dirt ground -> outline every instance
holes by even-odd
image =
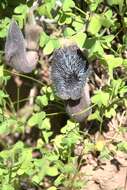
[[[81,190],[127,190],[127,154],[123,151],[121,151],[117,149],[114,151],[114,147],[116,147],[117,142],[126,142],[127,138],[127,132],[121,133],[118,132],[118,130],[119,122],[124,124],[124,128],[126,125],[125,126],[126,120],[124,116],[123,119],[119,115],[113,119],[112,120],[109,124],[109,131],[102,134],[105,136],[104,140],[108,147],[109,151],[113,153],[113,154],[110,158],[105,160],[101,160],[97,157],[91,153],[90,153],[85,156],[86,164],[85,166],[81,167],[81,172],[84,180],[86,181],[86,186]]]
[[[89,154],[87,158],[89,163],[85,166],[81,168],[82,176],[84,176],[84,180],[88,181],[86,187],[81,190],[127,190],[127,155],[124,153],[120,152],[119,151],[114,159],[109,161],[109,160],[103,163],[98,167],[97,165],[98,165],[96,161],[93,161],[92,155]]]

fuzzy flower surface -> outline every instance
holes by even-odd
[[[54,89],[57,96],[64,100],[70,100],[68,99],[76,100],[80,98],[82,94],[83,88],[86,82],[86,80],[89,74],[89,70],[88,68],[86,59],[83,57],[82,53],[78,48],[77,46],[70,46],[68,47],[60,48],[55,51],[53,55],[52,62],[53,60],[51,71],[51,77],[53,84]]]
[[[6,64],[10,66],[20,72],[27,73],[28,73],[32,72],[35,68],[38,60],[38,56],[37,52],[33,51],[26,52],[26,51],[23,34],[22,33],[17,23],[13,20],[10,25],[8,32],[7,39],[6,37],[5,50],[5,56]]]

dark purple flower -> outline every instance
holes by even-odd
[[[33,72],[31,71],[34,69],[35,69],[38,59],[38,57],[37,52],[33,51],[26,52],[25,43],[23,35],[19,27],[15,21],[12,21],[9,28],[8,34],[5,45],[5,56],[6,64],[10,66],[20,72],[27,73]]]
[[[87,83],[87,78],[89,75],[89,70],[86,58],[84,57],[82,53],[78,48],[77,46],[71,46],[69,47],[60,48],[54,52],[52,60],[53,60],[51,72],[51,77],[53,85],[54,88],[57,96],[64,100],[67,113],[69,114],[69,116],[78,122],[83,122],[86,117],[91,113],[91,109],[88,109],[90,105],[90,98],[89,87]]]
[[[76,100],[80,98],[87,78],[89,73],[89,70],[87,66],[87,62],[85,58],[83,56],[81,52],[77,47],[78,46],[68,46],[70,47],[66,47],[58,49],[54,52],[53,57],[53,61],[51,73],[51,77],[55,91],[57,96],[64,100],[73,99],[71,100]]]

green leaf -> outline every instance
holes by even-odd
[[[84,46],[87,50],[88,48],[89,56],[90,57],[95,56],[95,57],[99,56],[103,57],[104,53],[104,51],[101,44],[101,41],[100,41],[94,37],[95,38],[90,38],[86,39]]]
[[[123,22],[124,22],[124,26],[127,27],[127,17],[124,17]]]
[[[122,97],[126,94],[124,93],[127,93],[127,86],[124,86],[121,90],[120,88],[119,95],[120,93],[120,97]]]
[[[3,184],[2,190],[15,190],[13,186],[9,184],[5,184],[4,186]]]
[[[28,174],[28,176],[33,166],[32,165],[32,159],[33,161],[32,154],[32,149],[30,148],[25,148],[23,149],[22,149],[19,159],[20,168],[17,170],[17,174],[19,175]],[[19,150],[16,151],[19,152]]]
[[[14,13],[19,14],[26,14],[28,10],[28,6],[26,5],[20,4],[22,5],[17,6],[14,10]]]
[[[79,31],[80,32],[84,27],[84,22],[81,17],[82,16],[76,16],[75,20],[72,22],[72,25],[77,32]]]
[[[61,12],[63,13],[59,13],[58,22],[59,25],[69,24],[67,25],[71,24],[72,20],[72,16],[68,13],[67,13]]]
[[[0,130],[0,134],[9,134],[9,130],[10,131],[7,127],[7,122],[5,120],[1,125]]]
[[[37,8],[37,13],[38,11],[39,15],[49,17],[47,18],[52,18],[52,10],[55,6],[55,0],[50,0],[49,2],[47,1]]]
[[[44,156],[43,158],[39,159],[34,159],[34,163],[35,173],[34,171],[35,174],[32,178],[32,182],[37,183],[37,184],[41,183],[43,179],[46,175],[47,171],[49,167],[49,163],[47,159],[46,160]]]
[[[98,6],[103,0],[97,0],[95,1],[90,1],[90,6],[89,4],[90,9],[92,12],[96,10]]]
[[[75,173],[76,169],[76,166],[75,168],[73,163],[69,163],[64,165],[64,169],[63,169],[65,173],[70,174]]]
[[[41,124],[43,120],[46,116],[45,112],[38,112],[40,113],[36,113],[28,120],[28,124],[29,126],[33,126],[39,124],[40,125]]]
[[[51,137],[53,133],[54,132],[48,131],[42,131],[42,134],[44,139],[46,143],[49,143],[49,137]]]
[[[28,9],[29,9],[27,5],[21,4],[15,8],[14,11],[15,14],[13,16],[14,19],[18,21],[20,28],[23,28],[24,22],[26,20],[27,12],[28,14]]]
[[[101,116],[99,111],[97,109],[95,112],[90,115],[89,115],[88,119],[89,121],[94,120],[98,120],[101,124],[103,120]]]
[[[39,46],[42,48],[45,46],[43,45],[46,45],[50,38],[44,31],[40,36]]]
[[[92,102],[100,107],[103,105],[103,106],[107,107],[109,104],[109,97],[110,97],[109,93],[99,90],[98,90],[94,96],[92,98]]]
[[[53,151],[55,152],[51,151],[53,152],[48,152],[46,156],[48,160],[48,161],[53,162],[55,162],[59,160],[59,155],[55,153],[57,152]]]
[[[123,35],[123,42],[127,47],[127,35],[125,35],[127,34]],[[127,23],[126,21],[126,25],[127,27]]]
[[[73,130],[76,126],[76,124],[75,123],[68,120],[66,125],[61,129],[61,133],[67,133]]]
[[[85,42],[86,38],[86,34],[82,32],[80,32],[72,36],[72,38],[77,44],[80,48],[82,48]]]
[[[41,106],[47,106],[48,104],[48,97],[45,95],[41,96],[38,96],[36,100],[37,104]]]
[[[44,48],[43,51],[44,54],[47,55],[51,54],[55,48],[59,48],[60,47],[60,43],[59,43],[58,39],[50,39]]]
[[[40,182],[43,178],[43,176],[37,175],[33,176],[32,179],[33,183],[39,184]]]
[[[16,151],[19,149],[23,149],[24,147],[24,143],[22,141],[18,141],[15,145],[14,143],[13,150]]]
[[[127,68],[127,59],[123,59],[123,63],[122,63],[125,68]]]
[[[54,101],[55,97],[56,96],[52,93],[51,95],[50,93],[50,101]]]
[[[123,0],[107,0],[107,3],[110,5],[120,5],[118,4],[122,3]]]
[[[111,43],[115,37],[114,35],[110,35],[106,36],[102,36],[100,39],[100,43],[101,42],[103,48],[108,49],[112,48],[111,47]]]
[[[63,142],[62,143],[64,146],[71,147],[75,145],[81,138],[81,137],[77,130],[75,129],[72,130],[74,131],[69,132],[67,137],[66,135],[64,139],[63,137]]]
[[[42,129],[50,130],[51,126],[50,119],[49,118],[45,118],[42,122],[42,123],[39,128]]]
[[[108,118],[110,118],[116,115],[116,113],[115,108],[111,108],[111,109],[105,111],[105,116]]]
[[[54,166],[50,167],[47,169],[47,175],[52,176],[53,177],[58,175],[59,174],[58,169]]]
[[[63,11],[67,11],[74,7],[75,5],[74,1],[72,0],[64,0],[63,3]]]
[[[99,155],[100,159],[107,160],[108,159],[109,161],[110,157],[110,151],[109,150],[105,145],[100,153],[100,157]]]
[[[9,119],[4,120],[0,126],[0,134],[6,134],[6,135],[12,132],[14,128],[15,125],[17,125],[17,121],[14,119],[11,118]]]
[[[64,182],[65,176],[62,174],[60,174],[56,179],[54,183],[57,187],[58,186],[61,184],[62,184],[63,180]]]
[[[0,38],[3,38],[7,36],[8,28],[9,28],[10,20],[8,17],[5,17],[5,18],[1,20],[0,25]]]
[[[87,154],[93,151],[94,150],[94,146],[95,146],[92,142],[91,143],[89,139],[85,139],[84,142],[84,146],[83,153],[86,154]]]
[[[118,67],[122,65],[123,61],[124,60],[120,57],[115,57],[112,55],[104,55],[104,59],[108,65],[109,73],[110,77],[113,78],[113,69]]]
[[[100,17],[101,22],[102,26],[106,27],[107,28],[108,28],[114,24],[114,19],[112,17],[113,15],[112,10],[110,10],[106,11],[106,12],[101,14]]]
[[[127,153],[127,142],[125,141],[121,142],[117,145],[118,150],[122,151]]]
[[[120,79],[115,80],[114,78],[112,81],[111,79],[111,87],[108,89],[110,89],[110,93],[112,97],[117,97],[120,92],[120,90],[121,90],[125,87],[125,83]]]
[[[75,32],[72,28],[68,27],[64,30],[64,34],[65,38],[67,36],[73,36],[71,35],[75,34]]]
[[[97,40],[90,50],[90,52],[89,56],[96,55],[96,53],[101,56],[105,55],[104,54],[104,51],[99,40]]]
[[[3,105],[5,100],[6,97],[7,99],[8,95],[6,94],[1,90],[0,91],[0,105]]]
[[[98,33],[101,28],[102,24],[101,23],[100,15],[95,14],[91,16],[87,31],[92,34],[95,35]]]
[[[4,77],[4,66],[2,64],[0,67],[0,78]]]
[[[64,136],[65,135],[57,135],[53,140],[55,148],[58,150],[60,148],[62,148],[62,144],[61,146]]]
[[[46,55],[48,55],[52,53],[54,49],[54,45],[52,41],[50,39],[44,48],[43,51],[43,53]]]

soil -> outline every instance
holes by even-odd
[[[118,152],[116,156],[117,157],[112,160],[110,160],[106,161],[98,167],[96,161],[94,162],[90,159],[92,159],[92,155],[88,155],[88,159],[90,162],[90,163],[83,167],[81,169],[82,176],[84,176],[84,180],[88,181],[86,187],[81,190],[127,190],[127,156],[125,153],[119,152]]]

